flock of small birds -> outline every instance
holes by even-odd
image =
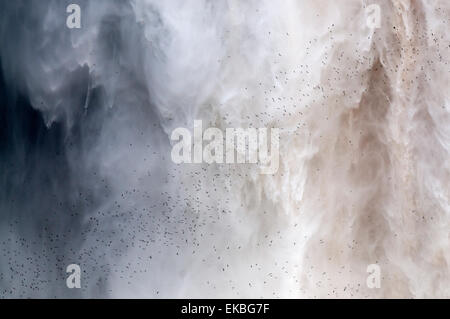
[[[124,128],[128,137],[118,142],[112,139],[107,147],[117,150],[117,158],[104,167],[99,163],[80,172],[73,171],[65,180],[51,180],[61,178],[50,173],[34,177],[47,187],[35,191],[43,198],[34,198],[29,204],[36,205],[18,216],[8,215],[7,208],[13,211],[27,207],[27,197],[12,196],[1,199],[0,207],[3,212],[0,228],[0,297],[96,297],[132,295],[151,297],[171,297],[179,291],[182,296],[203,296],[210,295],[232,297],[285,297],[291,295],[317,296],[309,291],[326,290],[329,297],[358,296],[361,292],[361,283],[349,283],[339,286],[334,283],[334,277],[352,273],[352,269],[344,264],[334,272],[324,271],[304,249],[317,244],[319,248],[333,244],[303,230],[300,223],[301,209],[283,215],[283,203],[272,203],[264,183],[270,183],[270,178],[282,180],[288,177],[282,162],[279,172],[270,177],[259,176],[255,165],[220,165],[172,164],[170,157],[170,149],[161,126],[153,118],[151,126],[139,123],[135,127],[119,128],[117,134]],[[289,52],[275,49],[269,64],[275,71],[272,78],[249,80],[239,94],[246,105],[219,105],[217,114],[209,119],[211,125],[217,124],[222,128],[243,125],[250,127],[282,127],[281,157],[290,151],[282,146],[295,145],[296,138],[326,139],[314,131],[317,125],[311,114],[321,114],[320,121],[337,122],[335,111],[344,104],[353,107],[361,93],[352,87],[364,87],[363,94],[371,94],[370,81],[377,81],[378,87],[389,87],[387,72],[408,74],[397,64],[389,70],[382,70],[380,57],[364,49],[352,33],[344,35],[355,48],[354,53],[346,50],[347,43],[336,42],[337,27],[332,23],[325,38],[314,38],[307,42],[302,61],[288,70],[286,59],[292,59]],[[395,56],[411,55],[410,60],[419,59],[425,35],[420,33],[411,50],[396,45],[388,54]],[[82,288],[69,290],[66,286],[66,266],[73,263],[80,264]],[[450,45],[443,48],[435,35],[438,50],[435,54],[437,60],[426,60],[424,66],[431,74],[441,67],[448,67],[448,62],[442,58],[443,50],[448,57]],[[270,32],[266,36],[270,39],[278,37],[279,44],[296,41],[292,34],[281,35]],[[345,255],[363,248],[354,240],[336,254]],[[317,64],[321,65],[321,81],[316,86]],[[231,53],[227,59],[217,61],[225,67],[233,57]],[[349,140],[349,146],[358,149],[355,141]],[[370,79],[370,72],[378,74],[378,79]],[[327,53],[315,57],[320,48]],[[361,126],[361,135],[370,133]],[[335,256],[329,256],[328,262],[333,264]],[[428,75],[416,75],[426,81]],[[38,160],[29,167],[41,165]],[[397,38],[393,30],[392,42]],[[34,210],[46,212],[34,214]]]

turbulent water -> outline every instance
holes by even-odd
[[[66,28],[66,5],[76,1],[28,0],[0,0],[0,297],[13,297],[364,297],[450,297],[450,36],[450,4],[447,0],[227,1],[76,0],[81,8],[81,29]],[[191,128],[197,118],[207,127],[227,128],[252,127],[280,128],[280,165],[277,173],[263,176],[253,164],[174,164],[171,159],[171,132],[178,127]],[[80,265],[82,289],[66,288],[66,266],[73,263]],[[371,289],[366,284],[368,264],[380,265],[380,287]],[[372,4],[380,6],[380,28],[368,27],[367,7]]]

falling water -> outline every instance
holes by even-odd
[[[46,1],[0,0],[0,297],[7,297],[353,297],[450,297],[450,124],[450,40],[448,35],[450,8],[448,1],[393,0],[333,1],[196,1],[108,0]],[[171,161],[171,132],[178,127],[192,128],[196,118],[211,128],[280,128],[280,165],[276,174],[263,175],[253,164],[176,164]],[[67,264],[79,264],[82,270],[82,289],[69,290],[65,285]],[[67,6],[74,1],[81,7],[81,29],[66,28]],[[368,265],[379,264],[381,275],[380,289],[371,289],[366,284]],[[367,7],[374,4],[380,9],[380,26],[370,26]]]

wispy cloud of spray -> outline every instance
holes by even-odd
[[[250,297],[448,296],[448,172],[447,95],[444,84],[448,83],[448,5],[440,0],[429,6],[420,1],[350,1],[335,3],[328,1],[249,1],[78,1],[82,10],[82,29],[65,29],[67,1],[1,1],[0,50],[4,83],[2,94],[3,113],[0,200],[1,296]],[[259,176],[256,166],[175,165],[170,162],[170,133],[173,128],[190,126],[196,118],[217,127],[283,127],[280,144],[280,171],[272,176]],[[84,268],[81,291],[70,291],[64,286],[66,265],[77,262]],[[379,263],[384,275],[380,290],[365,288],[367,264]],[[379,30],[367,28],[364,8],[372,2],[378,3],[383,14]]]

